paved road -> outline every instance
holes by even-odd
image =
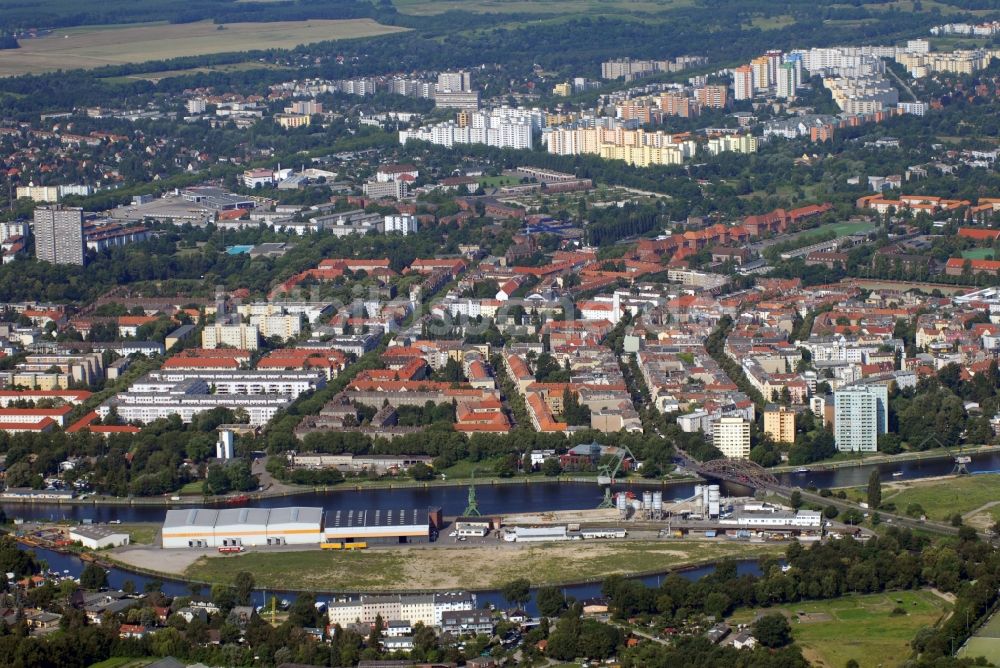
[[[908,93],[913,101],[917,101],[918,99],[909,85],[902,80],[892,69],[891,67],[886,67],[886,72],[888,72],[893,79]]]

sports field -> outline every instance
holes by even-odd
[[[802,648],[804,656],[812,665],[830,668],[841,668],[852,658],[863,668],[902,666],[911,654],[909,643],[920,628],[934,625],[950,608],[950,603],[926,589],[867,595],[852,595],[830,600],[804,602],[769,609],[739,611],[728,623],[750,623],[758,612],[780,612],[789,618],[795,642]]]
[[[185,24],[148,24],[124,26],[100,26],[58,30],[44,37],[21,40],[21,48],[0,51],[0,77],[73,68],[88,68],[210,54],[277,48],[292,48],[298,45],[322,41],[376,36],[397,32],[405,29],[381,24],[369,19],[347,20],[317,20],[259,23],[236,23],[220,26],[208,21]]]
[[[981,656],[985,657],[992,665],[1000,664],[1000,615],[994,614],[961,649],[958,653],[960,657],[975,658]]]
[[[992,248],[974,248],[962,252],[962,257],[966,259],[978,260],[983,259],[993,259],[994,255],[994,252]]]

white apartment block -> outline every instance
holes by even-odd
[[[216,395],[243,395],[274,394],[296,396],[325,386],[325,378],[319,371],[265,370],[214,371],[171,369],[151,372],[132,385],[130,391],[154,393],[158,392],[167,393],[177,384],[195,381],[203,382]]]
[[[532,130],[530,124],[509,120],[499,120],[487,127],[463,127],[454,122],[450,122],[408,130],[400,131],[400,143],[405,145],[407,141],[414,139],[448,147],[458,144],[484,144],[500,148],[529,149],[533,147]]]
[[[400,214],[398,215],[386,215],[384,218],[384,232],[387,234],[396,232],[406,236],[410,234],[415,234],[418,230],[418,222],[415,216],[408,214]]]
[[[839,451],[868,452],[876,452],[878,435],[887,432],[888,402],[887,388],[883,385],[861,385],[846,387],[834,393],[834,431],[836,446]]]
[[[227,408],[234,411],[242,410],[247,413],[250,425],[261,426],[272,420],[278,411],[286,408],[292,403],[292,399],[283,395],[259,395],[249,396],[204,394],[178,395],[173,393],[168,396],[157,394],[149,395],[131,392],[119,395],[98,407],[97,412],[102,418],[106,417],[113,407],[122,420],[145,423],[168,418],[172,415],[178,415],[184,423],[190,423],[198,413],[218,408]]]
[[[176,370],[152,372],[134,383],[127,392],[117,394],[97,408],[98,414],[105,418],[113,408],[123,420],[146,423],[176,414],[187,424],[200,412],[222,407],[246,412],[252,425],[264,425],[272,419],[278,411],[285,408],[302,393],[325,387],[325,377],[318,372],[276,371],[233,371],[221,372]]]
[[[258,349],[259,331],[255,325],[239,324],[217,324],[207,324],[202,333],[202,347],[208,349],[214,349],[224,346],[244,350],[254,350]]]
[[[776,83],[776,97],[786,99],[794,99],[800,86],[800,69],[792,62],[787,62],[782,64],[778,67]]]
[[[332,312],[332,303],[326,302],[294,301],[281,301],[277,302],[258,302],[241,304],[237,305],[237,312],[241,317],[248,318],[253,316],[282,315],[289,314],[303,316],[310,323],[315,323],[325,314]]]
[[[464,124],[453,121],[400,132],[400,143],[404,144],[411,139],[420,140],[449,147],[458,144],[484,144],[501,148],[528,149],[533,148],[533,133],[545,127],[545,113],[537,109],[523,109],[504,106],[484,111],[475,111],[468,114],[468,123]]]
[[[755,153],[758,148],[758,142],[757,138],[748,134],[743,135],[726,135],[710,139],[706,145],[706,150],[712,155],[717,155],[723,152],[733,152],[747,154]]]
[[[460,592],[458,593],[431,594],[379,595],[364,595],[357,599],[345,601],[332,601],[327,604],[329,624],[345,626],[357,622],[372,624],[379,615],[384,620],[404,620],[413,625],[419,622],[427,626],[440,626],[443,613],[450,611],[468,611],[476,608],[476,594]]]
[[[467,92],[472,90],[470,72],[464,71],[446,72],[439,73],[437,83],[436,90],[440,92]]]
[[[740,417],[722,417],[712,425],[713,446],[722,452],[725,457],[732,459],[748,459],[750,454],[750,422]]]
[[[734,69],[734,98],[738,101],[753,99],[754,95],[753,72],[748,65]]]
[[[266,338],[277,337],[284,341],[296,338],[301,332],[301,316],[297,314],[272,314],[270,315],[255,315],[250,317],[250,325],[257,328],[261,336]]]
[[[35,249],[37,259],[54,264],[67,264],[84,265],[84,247],[82,217],[82,208],[51,207],[37,207],[34,212],[33,230],[35,237]]]

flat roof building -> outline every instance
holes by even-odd
[[[303,544],[320,544],[322,536],[323,511],[319,507],[284,507],[280,508],[191,509],[169,510],[162,528],[163,548],[201,548]]]
[[[732,459],[745,459],[749,457],[750,451],[750,422],[740,417],[722,417],[714,423],[712,431],[714,447],[720,451],[726,457]]]
[[[793,443],[795,440],[795,413],[786,407],[769,405],[764,412],[764,431],[775,443]]]
[[[82,208],[50,207],[37,207],[34,212],[34,230],[37,259],[55,264],[67,264],[84,265],[84,250]]]
[[[428,511],[424,509],[402,509],[398,510],[341,510],[327,512],[324,534],[327,541],[393,543],[427,542],[431,540],[431,529]]]
[[[70,540],[81,543],[85,547],[94,550],[130,544],[130,533],[100,526],[78,526],[69,530]]]
[[[885,385],[859,385],[842,388],[834,393],[834,431],[836,446],[839,451],[877,452],[877,437],[887,431],[888,417],[888,391]]]

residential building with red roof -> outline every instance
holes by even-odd
[[[104,425],[99,423],[100,416],[95,412],[91,412],[67,428],[67,433],[76,433],[85,431],[106,436],[113,434],[135,434],[140,432],[140,428],[133,425]]]
[[[59,427],[64,427],[66,422],[66,418],[73,409],[68,404],[53,408],[32,408],[28,409],[16,408],[4,408],[0,409],[0,423],[15,424],[36,424],[47,418],[53,420]]]
[[[0,390],[0,406],[5,408],[21,400],[36,402],[42,400],[57,400],[74,405],[80,404],[90,397],[93,393],[83,390],[70,390]]]
[[[959,258],[949,258],[946,264],[945,273],[950,276],[960,276],[964,273],[967,262],[972,274],[987,273],[994,275],[1000,274],[1000,261],[994,260],[971,259]]]

